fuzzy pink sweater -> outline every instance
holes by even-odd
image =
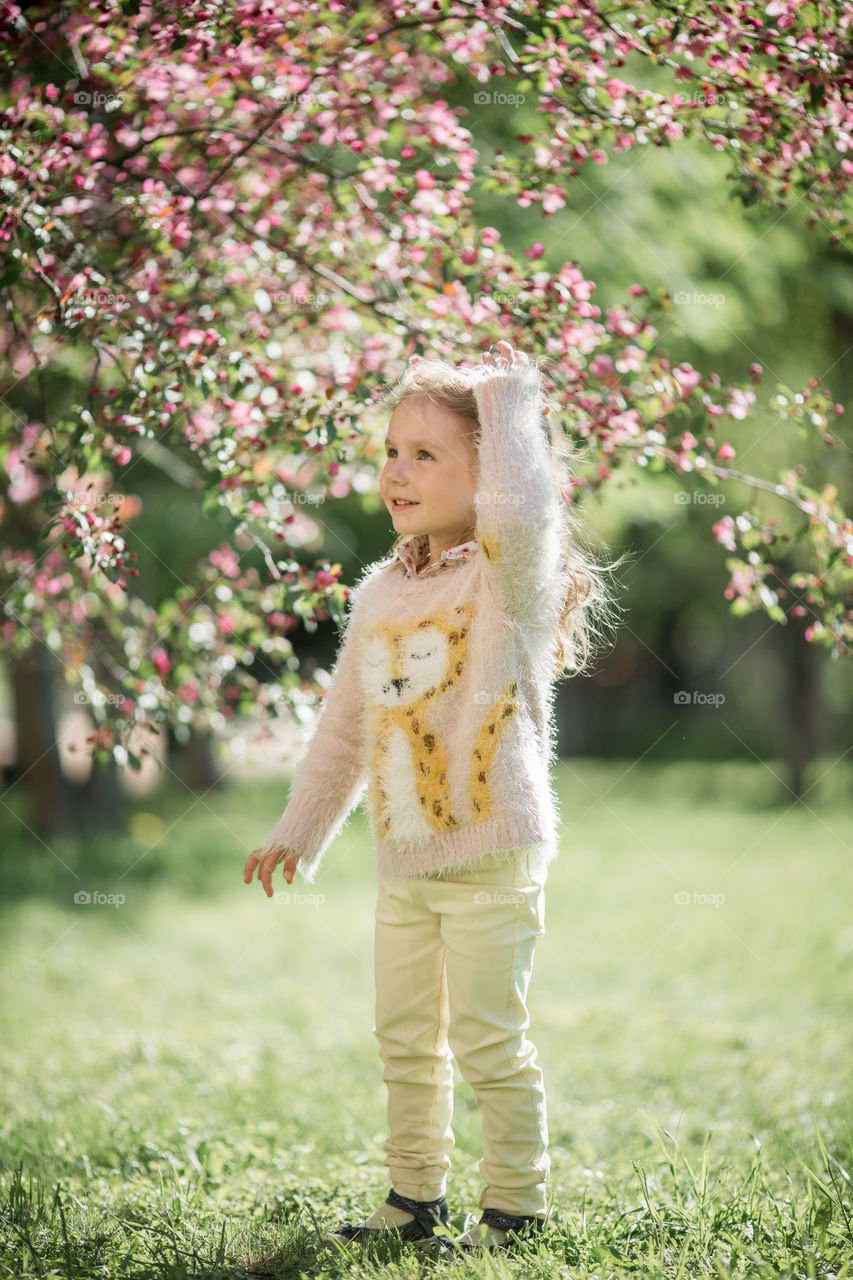
[[[510,368],[478,367],[474,376],[481,431],[476,506],[476,541],[422,576],[397,554],[368,566],[352,592],[344,633],[314,734],[294,774],[287,806],[264,846],[295,849],[303,879],[312,883],[323,855],[366,789],[370,829],[380,875],[414,876],[477,866],[486,856],[511,857],[518,849],[536,846],[536,865],[542,870],[558,855],[558,807],[549,772],[554,755],[553,667],[556,632],[566,590],[561,542],[560,495],[551,474],[548,443],[541,425],[541,375],[533,365]]]

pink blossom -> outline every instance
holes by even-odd
[[[234,548],[223,545],[209,553],[209,559],[211,563],[223,576],[233,579],[239,576],[239,558]]]
[[[542,208],[544,213],[549,214],[555,212],[566,205],[566,197],[564,192],[556,186],[550,186],[547,190],[542,201]]]
[[[616,371],[622,372],[633,371],[637,372],[642,371],[646,357],[646,353],[642,348],[629,344],[624,348],[615,362]]]
[[[640,418],[639,411],[635,409],[629,409],[622,413],[613,415],[608,421],[608,425],[611,435],[611,444],[614,446],[622,444],[627,440],[639,435]]]
[[[162,647],[158,646],[151,652],[151,658],[156,671],[162,676],[167,675],[171,669],[171,665],[167,653]]]
[[[619,336],[633,336],[636,330],[635,322],[627,308],[607,308],[607,329]]]
[[[360,321],[354,311],[347,306],[341,305],[328,308],[323,312],[322,323],[327,329],[342,331],[352,330],[360,327]]]
[[[681,364],[673,369],[673,375],[681,390],[683,398],[688,398],[692,390],[699,384],[701,376],[700,373],[687,364]]]
[[[570,292],[575,299],[584,301],[590,298],[596,285],[591,281],[582,279],[578,279],[570,285]]]
[[[731,400],[725,411],[733,418],[741,420],[746,418],[751,407],[755,402],[755,393],[750,390],[742,390],[738,388],[733,388],[731,394]]]
[[[198,699],[200,690],[200,685],[197,678],[191,677],[180,686],[177,696],[180,702],[185,705],[192,705],[196,703]]]
[[[715,539],[729,551],[735,552],[736,548],[736,534],[734,521],[731,516],[725,516],[712,525],[712,534]]]
[[[203,330],[199,329],[185,329],[179,335],[177,341],[177,345],[179,349],[184,349],[189,346],[201,343],[204,339],[205,335]]]

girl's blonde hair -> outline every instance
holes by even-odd
[[[605,578],[627,558],[627,553],[607,564],[599,562],[580,540],[578,510],[564,497],[563,486],[568,484],[580,451],[574,452],[559,422],[559,406],[542,389],[541,394],[542,411],[540,424],[548,442],[553,480],[561,511],[563,563],[568,586],[555,640],[554,678],[576,675],[586,670],[601,648],[606,631],[613,625],[620,610]],[[471,373],[443,361],[415,358],[382,399],[382,408],[393,411],[405,399],[426,397],[459,420],[465,436],[475,449],[481,426]],[[391,554],[411,535],[401,534],[393,543]]]

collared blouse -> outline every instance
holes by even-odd
[[[449,562],[456,560],[465,560],[479,544],[477,537],[448,549],[443,549],[439,559],[434,565],[429,565],[429,534],[415,534],[403,540],[396,550],[396,555],[402,563],[409,577],[424,577],[436,571]]]

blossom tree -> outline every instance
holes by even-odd
[[[722,0],[709,4],[385,0],[362,9],[341,3],[96,0],[24,4],[0,0],[0,193],[0,347],[5,358],[0,395],[2,654],[16,662],[38,645],[51,649],[96,716],[96,759],[139,762],[127,745],[133,728],[179,723],[218,734],[239,711],[266,714],[299,687],[289,634],[298,623],[341,617],[348,594],[339,565],[303,555],[327,504],[361,487],[378,467],[378,435],[365,426],[379,394],[413,355],[471,359],[501,337],[542,356],[570,438],[585,451],[565,499],[579,504],[630,467],[711,487],[738,480],[779,497],[777,516],[749,509],[713,522],[708,534],[727,555],[729,608],[807,621],[804,638],[838,656],[850,654],[853,526],[832,483],[815,484],[800,465],[775,476],[751,476],[737,466],[738,426],[758,411],[774,414],[775,429],[832,445],[842,407],[814,377],[803,388],[774,387],[760,404],[763,370],[751,363],[738,384],[666,357],[659,336],[673,299],[636,282],[604,313],[578,261],[545,269],[549,219],[570,199],[573,178],[621,153],[697,139],[726,155],[736,196],[764,210],[803,199],[813,233],[850,248],[849,186],[853,177],[852,0]],[[146,556],[128,549],[135,514],[134,472],[143,459],[196,486],[203,510],[226,510],[233,533],[156,609],[137,594]],[[541,127],[485,159],[476,139],[481,112],[509,106],[520,93],[536,100]],[[492,190],[529,211],[530,245],[516,258],[477,214],[477,191]]]

